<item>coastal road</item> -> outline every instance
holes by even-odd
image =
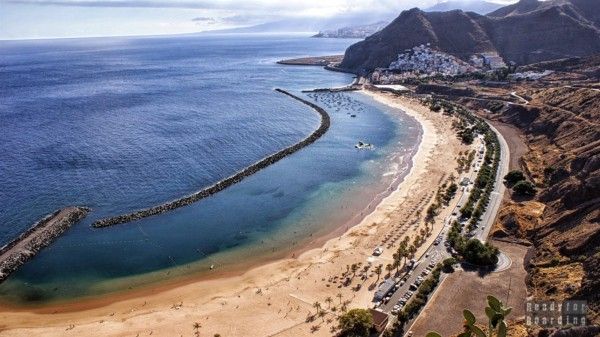
[[[488,123],[490,127],[496,134],[498,138],[500,146],[500,158],[498,170],[496,177],[495,185],[490,197],[490,201],[481,221],[481,228],[476,236],[479,239],[483,242],[485,242],[494,223],[506,190],[506,188],[503,181],[505,176],[509,171],[510,154],[507,142],[503,137],[498,130]]]
[[[429,275],[423,275],[423,273],[430,263],[438,263],[451,256],[449,249],[444,244],[449,229],[451,224],[456,218],[453,214],[444,219],[444,225],[437,236],[443,238],[442,243],[435,245],[431,244],[425,254],[419,258],[417,266],[410,272],[399,275],[400,279],[406,281],[396,291],[391,294],[391,298],[387,303],[383,303],[378,309],[389,314],[401,298],[408,292],[411,285],[416,281],[417,277],[422,276],[426,279]],[[499,141],[501,154],[494,189],[490,197],[490,202],[480,222],[480,227],[477,231],[476,237],[482,241],[485,242],[493,225],[506,189],[503,183],[503,177],[508,173],[510,153],[506,141],[497,129],[490,125],[491,129],[496,133]],[[468,192],[460,188],[461,194],[458,199],[454,204],[453,213],[457,212],[464,203],[468,197]],[[467,174],[462,177],[468,176],[470,181],[474,181],[476,174],[475,169],[480,167],[478,156],[474,161],[475,165],[471,165]],[[406,323],[407,333],[418,316]],[[440,279],[440,283],[448,276],[442,272]],[[502,270],[506,265],[510,266],[510,260],[502,263]],[[499,260],[505,261],[503,253]],[[437,286],[433,293],[439,289]],[[431,293],[430,298],[434,295]]]

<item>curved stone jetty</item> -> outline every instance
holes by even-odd
[[[1,248],[0,249],[0,283],[4,281],[9,275],[35,256],[40,250],[49,245],[57,238],[75,223],[79,221],[86,216],[90,209],[85,207],[73,206],[58,210],[53,213],[48,215],[36,223],[20,236]]]
[[[321,117],[320,125],[316,130],[303,140],[293,145],[279,151],[210,186],[187,196],[162,204],[130,213],[103,219],[94,222],[92,226],[98,228],[121,224],[156,215],[188,205],[219,192],[253,174],[313,143],[325,133],[330,128],[330,118],[327,112],[323,109],[315,104],[281,89],[275,89],[275,91],[282,93],[307,105],[316,111]]]

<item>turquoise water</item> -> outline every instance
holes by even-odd
[[[5,300],[32,303],[99,294],[131,288],[185,274],[206,272],[212,264],[218,269],[258,259],[281,256],[341,226],[350,225],[367,212],[375,197],[383,195],[407,168],[410,155],[420,136],[417,122],[406,116],[392,117],[388,108],[359,93],[301,94],[302,89],[343,85],[353,81],[350,75],[325,71],[318,67],[281,66],[274,62],[287,57],[341,53],[353,40],[315,39],[293,36],[182,36],[153,38],[115,38],[0,42],[0,204],[0,243],[6,243],[44,215],[67,205],[86,205],[93,209],[92,213],[0,285],[0,294]],[[272,90],[277,86],[308,98],[325,108],[333,118],[330,130],[314,144],[207,199],[169,213],[105,229],[91,229],[93,220],[158,204],[201,189],[278,150],[299,141],[318,126],[318,116],[308,107]],[[373,150],[358,150],[353,147],[359,140],[376,145]]]

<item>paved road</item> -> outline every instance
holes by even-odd
[[[510,154],[507,142],[502,136],[498,130],[488,123],[491,129],[495,132],[498,137],[501,152],[499,165],[495,185],[490,197],[490,201],[486,210],[480,222],[482,226],[479,230],[479,232],[476,237],[483,242],[485,242],[492,227],[501,204],[506,188],[503,182],[504,177],[509,171]]]
[[[529,104],[529,101],[524,98],[516,93],[516,92],[512,91],[514,92],[511,92],[511,96],[515,97],[523,101],[525,105]]]
[[[446,258],[451,256],[447,248],[444,244],[447,234],[452,222],[457,218],[453,214],[444,219],[444,225],[438,236],[443,238],[442,242],[438,245],[431,245],[423,256],[418,260],[418,264],[410,274],[401,274],[400,279],[406,279],[405,283],[401,286],[391,295],[391,299],[386,303],[381,305],[378,309],[387,313],[391,313],[392,309],[405,294],[409,288],[428,266],[432,262],[436,263],[442,261]],[[503,178],[509,170],[509,159],[510,155],[507,143],[497,129],[490,125],[492,129],[496,134],[499,140],[501,155],[494,189],[490,197],[490,202],[480,222],[481,226],[477,231],[476,237],[482,241],[485,241],[494,222],[506,189],[503,183]],[[457,213],[460,208],[466,201],[473,185],[470,185],[466,192],[461,186],[459,189],[460,194],[457,200],[452,203],[453,213]],[[478,173],[474,171],[479,168],[479,155],[477,154],[474,161],[474,165],[471,166],[468,173],[460,177],[461,181],[464,176],[469,177],[470,181],[473,181]],[[407,322],[407,334],[416,318]],[[510,260],[502,263],[503,269],[506,265],[510,266]],[[443,272],[440,281],[441,282],[446,276]],[[476,150],[479,146],[479,141],[475,145]],[[501,258],[502,262],[506,259]]]

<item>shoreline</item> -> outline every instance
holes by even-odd
[[[298,335],[297,329],[305,327],[299,335],[311,335],[305,322],[306,312],[311,312],[313,300],[322,300],[328,293],[331,297],[337,292],[348,294],[353,306],[364,306],[368,304],[372,295],[364,289],[359,294],[344,288],[340,289],[325,287],[320,278],[343,269],[345,264],[357,258],[370,260],[373,240],[380,240],[380,236],[375,234],[404,219],[397,209],[408,209],[406,202],[417,197],[414,192],[427,190],[423,185],[438,177],[440,172],[432,173],[432,165],[436,165],[433,155],[441,138],[436,131],[440,124],[432,122],[427,115],[414,111],[408,105],[402,110],[419,122],[422,132],[419,144],[410,161],[412,166],[395,189],[381,200],[356,226],[349,228],[340,236],[334,236],[319,248],[311,249],[292,259],[283,259],[253,268],[241,275],[194,282],[183,286],[168,287],[158,292],[154,291],[140,292],[133,298],[119,300],[106,306],[85,308],[79,307],[77,312],[55,313],[49,308],[42,313],[30,310],[7,312],[3,306],[0,313],[3,318],[4,332],[9,336],[40,334],[51,336],[73,335],[78,336],[99,333],[106,335],[129,336],[139,333],[156,333],[160,335],[189,334],[193,320],[201,320],[203,334],[211,335],[217,332],[227,335],[241,336],[246,335],[266,336],[280,333],[284,336]],[[389,104],[382,94],[362,91],[395,109],[402,106]],[[270,319],[272,323],[267,326],[255,326],[256,319]],[[287,302],[291,307],[284,316],[281,306]],[[391,252],[386,251],[381,258],[385,260]],[[316,335],[327,333],[324,329]],[[450,169],[443,165],[436,168]],[[237,323],[232,326],[231,319]]]
[[[142,297],[149,293],[161,292],[199,282],[210,281],[229,278],[240,277],[253,270],[270,264],[297,258],[309,251],[322,248],[329,241],[339,238],[358,225],[367,217],[375,211],[382,201],[398,190],[412,170],[414,163],[414,159],[424,138],[422,124],[415,116],[405,111],[400,111],[408,116],[414,118],[420,127],[417,142],[407,150],[406,155],[411,159],[405,162],[406,168],[399,172],[386,188],[377,193],[370,202],[359,209],[354,210],[354,215],[346,221],[335,226],[317,236],[305,237],[293,250],[267,255],[250,258],[250,264],[246,261],[232,264],[209,271],[194,271],[171,277],[165,280],[150,281],[133,288],[110,291],[105,294],[95,294],[79,297],[53,300],[43,303],[25,303],[0,300],[0,312],[6,310],[41,313],[68,312],[99,308],[121,301]],[[184,268],[185,264],[172,268],[163,269],[145,274],[131,276],[131,278],[149,276],[175,269]],[[380,103],[372,94],[364,90],[360,90],[361,93]],[[395,111],[391,113],[394,118],[399,111]],[[400,110],[396,106],[394,110]]]

